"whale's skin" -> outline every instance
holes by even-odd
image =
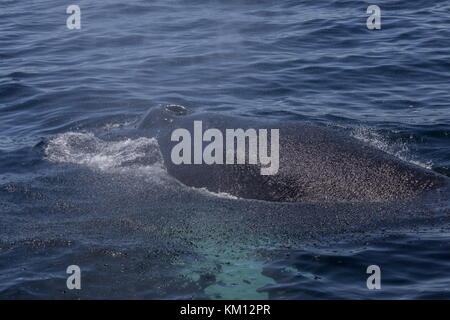
[[[331,128],[296,123],[258,120],[247,117],[234,117],[211,113],[193,113],[181,106],[167,106],[151,110],[138,125],[139,130],[151,131],[156,136],[168,173],[187,186],[206,189],[213,192],[223,192],[240,198],[282,202],[380,202],[404,199],[415,197],[423,193],[449,184],[449,178],[434,172],[401,160],[344,133]],[[171,159],[171,150],[179,141],[171,141],[172,132],[178,128],[184,128],[192,132],[194,120],[202,120],[203,131],[209,128],[217,128],[223,132],[227,129],[279,129],[279,169],[276,175],[261,175],[260,165],[214,164],[174,164]]]

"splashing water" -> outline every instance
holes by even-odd
[[[135,139],[128,139],[120,141],[104,141],[95,136],[91,133],[83,133],[69,132],[57,136],[49,142],[45,149],[46,159],[53,162],[85,165],[91,168],[106,171],[113,169],[134,168],[147,168],[165,170],[163,159],[159,149],[157,140],[154,138],[146,138],[142,137]]]
[[[351,130],[351,136],[372,146],[382,151],[392,155],[404,161],[423,167],[427,169],[431,169],[433,165],[433,161],[422,161],[417,159],[415,155],[412,154],[410,149],[406,143],[401,141],[391,141],[385,136],[378,131],[372,128],[364,127],[360,126]]]

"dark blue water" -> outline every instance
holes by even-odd
[[[117,1],[74,1],[81,9],[81,30],[69,30],[66,25],[68,3],[43,0],[25,1],[1,1],[0,18],[0,298],[252,298],[291,299],[314,298],[450,298],[450,272],[448,204],[439,204],[403,219],[406,213],[386,205],[368,209],[351,204],[330,209],[309,204],[295,208],[249,200],[233,199],[180,185],[166,174],[159,159],[156,140],[146,137],[107,142],[99,138],[103,133],[132,125],[150,109],[166,104],[181,104],[190,108],[245,117],[285,120],[337,127],[393,155],[450,176],[450,4],[446,1],[376,1],[382,11],[381,30],[367,30],[367,2],[359,1]],[[382,269],[382,289],[374,292],[366,288],[366,268],[373,263]],[[69,291],[66,287],[66,268],[73,263],[82,269],[82,290]]]

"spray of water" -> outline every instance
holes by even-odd
[[[375,129],[361,126],[356,128],[351,131],[351,135],[357,139],[362,141],[376,148],[394,156],[404,161],[409,162],[422,167],[429,169],[431,169],[433,165],[432,161],[424,161],[418,160],[416,156],[412,153],[406,142],[398,141],[391,141],[385,136]]]

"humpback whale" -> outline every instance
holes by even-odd
[[[242,198],[281,202],[382,202],[412,198],[431,190],[448,185],[449,178],[432,171],[401,160],[336,129],[292,122],[258,120],[247,117],[235,117],[205,112],[193,112],[182,106],[176,105],[170,105],[151,109],[143,119],[138,123],[137,128],[143,131],[150,131],[157,139],[168,173],[185,185],[198,188],[205,188],[210,191],[225,193]],[[204,129],[215,128],[222,130],[229,128],[241,128],[245,130],[249,128],[279,129],[279,171],[273,175],[260,175],[261,164],[174,164],[171,160],[171,151],[177,143],[171,139],[172,132],[178,128],[192,130],[194,121],[202,121]]]

